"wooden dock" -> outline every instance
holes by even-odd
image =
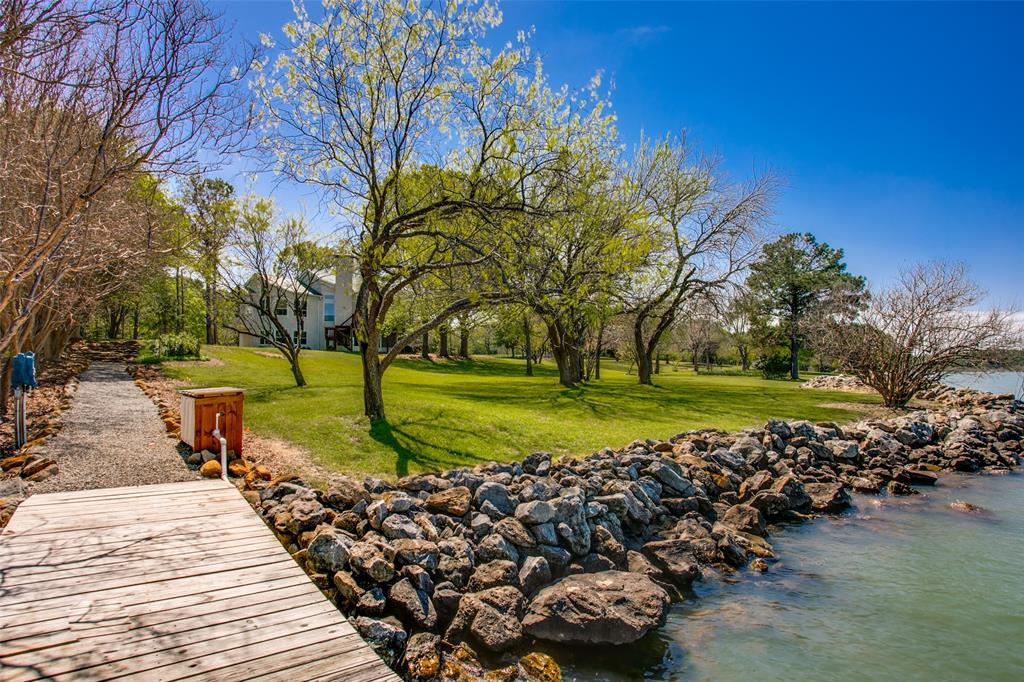
[[[342,680],[346,681],[399,680],[309,579],[231,484],[209,481],[35,495],[21,505],[0,537],[0,680],[217,680]]]

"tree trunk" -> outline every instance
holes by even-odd
[[[790,376],[792,380],[799,380],[798,354],[799,348],[798,323],[800,316],[800,311],[796,295],[794,292],[790,297],[789,314],[790,357]]]
[[[429,331],[424,331],[421,338],[421,346],[420,357],[425,360],[429,360]]]
[[[655,352],[654,374],[660,374],[660,352]]]
[[[299,353],[297,348],[293,352],[288,355],[288,358],[296,385],[298,388],[307,385],[299,365]]]
[[[529,317],[524,315],[523,319],[524,341],[524,354],[526,361],[526,376],[534,376],[533,361],[532,338]]]
[[[552,353],[559,371],[559,380],[562,385],[568,387],[573,387],[582,381],[579,360],[579,353],[567,348],[552,345]]]
[[[363,373],[364,397],[364,413],[372,422],[385,420],[385,413],[382,392],[382,370],[378,351],[379,343],[379,334],[371,333],[360,345],[360,350]]]
[[[594,370],[594,377],[596,380],[600,380],[600,368],[603,340],[603,335],[605,328],[605,322],[602,320],[599,327],[598,334]]]
[[[140,307],[137,302],[133,308],[132,317],[132,340],[138,340],[140,328]]]
[[[180,333],[183,327],[184,311],[184,295],[182,289],[182,276],[180,266],[175,271],[175,288],[174,319],[173,327],[175,332]]]
[[[450,358],[450,355],[448,347],[448,328],[441,328],[439,331],[439,356],[443,358]]]
[[[641,326],[638,324],[634,326],[633,333],[634,354],[636,359],[637,369],[638,383],[644,385],[653,385],[652,372],[653,358],[647,344],[644,339]]]
[[[205,326],[206,344],[214,344],[214,327],[212,305],[212,286],[208,280],[205,287],[204,304],[205,302]]]
[[[548,323],[549,337],[552,353],[559,371],[559,381],[563,386],[572,387],[581,382],[583,378],[583,369],[582,354],[579,347],[575,345],[558,323]]]
[[[460,342],[459,355],[465,358],[469,358],[469,331],[463,327],[460,327]]]
[[[745,372],[749,370],[749,349],[744,345],[742,346],[738,346],[738,351],[740,356],[741,366],[741,370]]]
[[[653,385],[652,372],[652,368],[653,362],[651,356],[645,353],[642,353],[637,356],[636,360],[638,383],[645,385]]]
[[[790,375],[792,380],[798,380],[799,378],[798,356],[799,346],[799,342],[796,335],[791,335],[790,344]]]

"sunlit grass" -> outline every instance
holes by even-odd
[[[796,383],[722,374],[700,374],[675,366],[663,367],[655,386],[639,386],[620,364],[604,363],[601,380],[572,390],[558,385],[556,368],[547,361],[536,368],[536,377],[525,377],[522,360],[486,357],[469,361],[435,362],[401,359],[385,374],[384,391],[388,421],[371,427],[362,414],[362,387],[358,354],[303,351],[301,364],[309,385],[296,389],[286,362],[271,351],[209,346],[203,354],[219,360],[166,368],[168,373],[198,386],[233,385],[246,390],[245,421],[255,432],[283,439],[308,448],[323,465],[339,470],[393,476],[474,464],[495,459],[514,459],[539,450],[562,454],[585,454],[605,446],[619,447],[637,438],[666,438],[684,430],[706,427],[734,430],[759,425],[769,418],[846,421],[859,415],[854,404],[878,403],[872,396],[800,389]]]

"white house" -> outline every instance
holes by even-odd
[[[352,319],[357,282],[349,259],[339,260],[334,274],[321,277],[307,286],[308,294],[302,328],[301,347],[316,350],[358,350],[359,346],[352,332]],[[296,318],[289,306],[282,302],[282,306],[276,313],[283,326],[295,337],[298,327]],[[264,339],[251,334],[239,334],[239,347],[258,347],[271,345]],[[382,340],[380,352],[387,352],[394,341],[393,336]]]

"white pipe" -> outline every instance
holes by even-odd
[[[227,439],[221,435],[219,428],[219,421],[221,417],[225,416],[223,412],[218,412],[215,417],[215,428],[211,435],[220,441],[221,448],[220,452],[221,456],[221,477],[224,481],[228,481],[227,456]]]

